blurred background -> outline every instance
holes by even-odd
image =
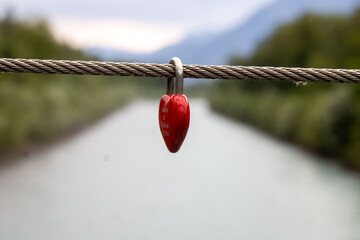
[[[243,239],[356,240],[360,238],[360,85],[314,83],[303,85],[279,82],[185,79],[185,93],[190,100],[191,120],[188,136],[179,154],[169,154],[163,142],[157,120],[158,103],[166,88],[166,79],[116,77],[68,76],[37,74],[4,74],[0,75],[0,239]],[[161,0],[137,1],[0,0],[0,57],[22,58],[122,61],[167,63],[174,55],[180,57],[184,64],[212,64],[336,68],[360,68],[360,0],[257,0],[189,1],[174,2]]]

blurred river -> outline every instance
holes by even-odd
[[[169,153],[163,143],[157,123],[157,102],[138,101],[108,117],[101,122],[78,134],[41,152],[31,154],[24,159],[0,167],[0,239],[9,240],[49,239],[53,240],[144,239],[158,240],[197,239],[300,240],[360,240],[360,179],[358,175],[345,171],[331,162],[323,161],[296,148],[275,140],[248,127],[212,113],[204,101],[194,99],[191,103],[191,122],[188,136],[180,152],[175,155]]]

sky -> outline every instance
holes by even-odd
[[[56,38],[78,48],[101,47],[140,53],[149,53],[169,45],[176,44],[191,34],[200,34],[221,32],[242,23],[259,10],[275,0],[224,0],[220,1],[206,0],[184,0],[180,1],[158,0],[101,0],[25,0],[0,0],[0,6],[2,10],[11,9],[18,17],[25,18],[41,17],[47,19]]]

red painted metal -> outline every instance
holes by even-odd
[[[167,147],[170,152],[175,153],[179,150],[186,136],[189,127],[190,117],[190,111],[188,99],[185,95],[181,94],[182,95],[165,95],[161,97],[159,108],[159,124],[162,135]]]

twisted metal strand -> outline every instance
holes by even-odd
[[[0,58],[0,72],[31,73],[64,74],[89,75],[124,76],[147,77],[157,77],[166,78],[175,76],[174,66],[170,64],[136,63],[116,62],[82,61],[56,60],[24,59],[18,59]],[[203,65],[184,65],[184,78],[191,78],[220,79],[237,79],[281,81],[306,82],[325,82],[348,83],[360,83],[360,69],[327,69],[305,68],[273,67],[241,66],[225,66]]]

